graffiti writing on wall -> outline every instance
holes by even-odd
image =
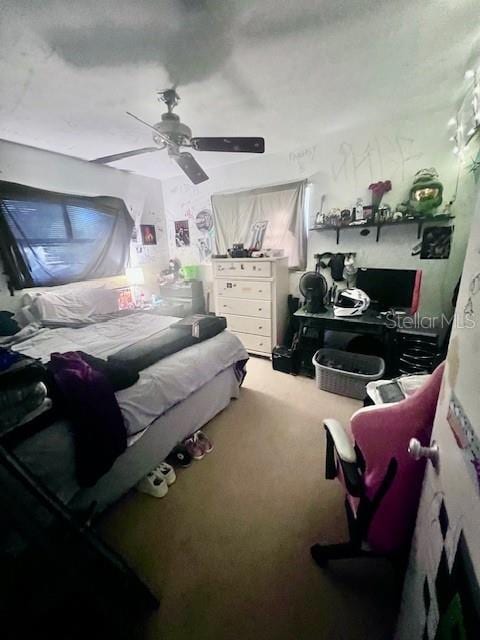
[[[169,190],[169,191],[172,196],[187,197],[193,197],[197,196],[201,193],[201,189],[196,185],[184,182],[172,185]]]
[[[289,162],[296,165],[301,172],[305,171],[310,164],[314,162],[316,154],[317,148],[317,144],[309,147],[289,153]]]
[[[414,139],[398,135],[376,137],[362,146],[357,145],[347,142],[342,142],[339,146],[331,165],[331,174],[334,181],[346,181],[351,183],[356,187],[375,180],[380,176],[388,175],[390,179],[396,178],[400,181],[404,181],[413,170],[412,164],[416,167],[419,159],[424,155],[418,150]]]

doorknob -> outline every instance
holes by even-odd
[[[422,446],[419,440],[415,438],[412,438],[409,443],[408,450],[409,455],[416,460],[423,458],[430,459],[434,467],[436,467],[438,463],[439,453],[439,448],[435,441],[432,441],[431,446],[427,447]]]

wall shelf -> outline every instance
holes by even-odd
[[[399,226],[417,224],[417,239],[421,238],[423,228],[425,224],[444,222],[449,221],[455,218],[455,216],[444,214],[433,216],[426,216],[397,221],[377,222],[368,222],[364,224],[332,225],[322,225],[311,227],[309,231],[328,231],[332,230],[336,231],[336,244],[339,244],[340,236],[340,231],[351,229],[356,229],[361,230],[367,228],[376,228],[376,242],[379,242],[382,227],[387,226]]]

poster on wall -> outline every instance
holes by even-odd
[[[452,230],[452,227],[430,227],[424,230],[420,255],[420,259],[448,259],[450,254]]]
[[[197,227],[199,231],[205,233],[209,233],[213,228],[213,217],[211,211],[206,209],[202,209],[196,216],[195,222]]]
[[[142,239],[142,244],[147,246],[152,245],[156,245],[157,243],[155,227],[154,225],[146,224],[141,224],[140,227]]]
[[[447,416],[447,420],[454,435],[457,444],[464,454],[467,467],[473,478],[477,491],[480,491],[480,440],[469,419],[453,391],[449,404]]]
[[[177,247],[183,247],[190,246],[190,238],[189,225],[188,220],[174,220],[175,234],[175,242]]]
[[[196,241],[200,262],[205,262],[209,260],[213,252],[212,234],[213,230],[213,217],[211,211],[207,209],[203,209],[196,215],[195,222],[198,233],[199,234]]]
[[[197,239],[197,246],[199,253],[201,263],[207,261],[211,256],[213,252],[212,249],[212,243],[210,235],[203,235]]]

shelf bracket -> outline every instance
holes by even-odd
[[[423,220],[418,222],[417,233],[417,239],[420,239],[422,234],[423,226],[424,222]]]

